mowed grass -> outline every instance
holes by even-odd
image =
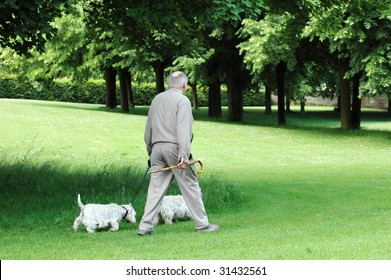
[[[211,234],[195,234],[193,221],[157,226],[154,235],[144,238],[137,236],[138,224],[121,223],[119,232],[101,231],[95,234],[87,234],[83,228],[75,234],[72,229],[73,220],[80,213],[75,199],[80,192],[84,203],[130,203],[146,169],[147,157],[143,140],[144,127],[148,108],[139,106],[129,114],[110,111],[98,105],[0,99],[0,106],[0,195],[0,259],[148,259],[165,260],[188,259],[369,259],[391,259],[391,123],[384,111],[364,110],[361,131],[340,131],[338,115],[329,107],[309,107],[305,116],[295,113],[287,115],[288,126],[276,127],[276,115],[265,116],[261,108],[245,108],[244,123],[226,123],[224,119],[211,121],[207,119],[207,109],[195,110],[193,155],[204,162],[205,170],[199,177],[210,222],[220,224],[221,231]],[[134,204],[139,222],[143,211],[147,179]],[[175,182],[169,192],[178,193]]]

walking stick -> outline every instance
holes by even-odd
[[[152,170],[147,173],[156,173],[170,170],[174,169],[178,169],[178,166],[176,165],[172,166],[171,166],[164,168],[156,170]],[[201,161],[202,160],[194,160],[187,163],[186,162],[186,166],[191,165],[192,165],[198,162],[200,165],[200,169],[197,173],[199,174],[203,172],[204,170],[203,165]]]

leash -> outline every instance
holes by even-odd
[[[149,172],[150,167],[148,165],[148,167],[144,175],[140,181],[138,187],[131,203],[133,206],[133,203],[138,194],[140,190],[141,189],[146,177]]]

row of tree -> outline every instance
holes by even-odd
[[[270,95],[276,89],[278,97],[278,124],[285,124],[285,107],[291,98],[299,99],[304,104],[306,94],[317,92],[329,97],[340,96],[341,128],[347,129],[360,127],[361,95],[366,94],[391,93],[391,5],[389,0],[302,0],[298,1],[244,0],[167,0],[163,1],[139,0],[71,0],[67,1],[53,0],[44,1],[40,0],[25,1],[7,0],[0,4],[0,44],[17,52],[24,57],[16,59],[12,51],[3,51],[2,62],[37,79],[44,79],[65,76],[82,79],[103,71],[106,82],[106,106],[116,107],[115,82],[118,72],[120,80],[122,110],[127,111],[132,103],[132,76],[151,67],[155,74],[157,92],[163,91],[165,71],[180,69],[188,73],[193,91],[193,102],[196,107],[197,85],[207,85],[209,89],[209,117],[221,117],[221,85],[226,83],[227,91],[229,120],[241,121],[243,117],[243,93],[246,87],[257,87],[263,83],[266,93],[266,112],[270,114],[271,102]]]

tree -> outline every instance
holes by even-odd
[[[91,71],[85,64],[88,51],[88,46],[91,40],[88,36],[85,25],[83,21],[83,14],[79,6],[73,6],[70,14],[65,9],[61,16],[55,19],[49,24],[58,31],[47,40],[44,46],[44,51],[38,52],[35,48],[29,52],[31,56],[30,65],[37,70],[39,77],[46,80],[50,80],[61,77],[70,77],[73,81],[88,79],[91,75]],[[25,74],[34,79],[32,73],[35,71],[31,71]]]
[[[262,75],[267,66],[275,69],[277,86],[278,102],[278,124],[286,124],[284,100],[285,96],[285,75],[287,70],[293,71],[296,64],[296,60],[295,51],[300,42],[295,35],[299,32],[300,28],[296,20],[296,17],[288,12],[281,14],[276,14],[269,12],[264,19],[257,21],[249,19],[245,19],[241,31],[241,36],[247,38],[247,40],[239,44],[240,51],[244,54],[244,61],[247,66],[254,75]]]
[[[221,89],[222,80],[224,75],[224,66],[220,63],[223,59],[222,55],[217,46],[213,45],[212,44],[213,50],[209,58],[206,62],[205,69],[205,74],[206,78],[205,81],[207,85],[209,90],[208,99],[208,116],[212,118],[220,118],[222,115]]]
[[[368,83],[372,91],[380,89],[389,93],[390,81],[390,37],[385,37],[391,29],[390,22],[390,11],[391,5],[385,0],[376,1],[372,0],[343,1],[339,0],[325,1],[309,0],[299,2],[297,6],[293,1],[265,2],[269,9],[268,13],[263,20],[257,21],[246,19],[240,35],[248,39],[239,45],[241,51],[244,55],[244,61],[254,75],[261,75],[267,64],[277,66],[277,75],[285,75],[284,62],[288,71],[297,71],[297,57],[303,62],[303,49],[313,54],[320,53],[327,64],[331,62],[339,73],[341,129],[349,129],[359,126],[360,99],[361,95],[358,90],[361,76],[368,79],[376,77],[378,82],[377,87],[374,82]],[[350,83],[353,78],[355,91],[352,111]],[[279,101],[279,123],[283,122],[283,102]],[[284,91],[283,79],[277,77],[279,91]],[[308,59],[316,63],[319,63],[319,59]],[[283,98],[281,92],[279,98]]]
[[[168,1],[156,1],[149,0],[145,1],[136,1],[132,5],[127,5],[126,16],[134,23],[134,27],[138,32],[132,41],[136,45],[137,55],[142,62],[150,64],[155,71],[157,88],[157,93],[164,91],[164,83],[165,79],[164,70],[173,63],[176,58],[186,55],[192,57],[198,54],[198,33],[194,18],[204,9],[204,5],[203,1],[191,1],[187,0],[177,1],[172,0]]]
[[[83,1],[83,8],[88,14],[86,21],[88,25],[91,29],[98,29],[104,32],[110,31],[116,35],[111,37],[111,41],[109,47],[105,41],[107,47],[108,57],[112,57],[112,61],[107,63],[109,66],[123,64],[124,60],[130,62],[129,58],[122,57],[121,54],[133,50],[132,62],[127,65],[129,68],[133,64],[146,65],[150,66],[154,69],[156,80],[157,92],[164,91],[164,71],[173,62],[175,58],[187,54],[195,42],[189,34],[193,32],[194,15],[194,11],[197,11],[197,3],[191,2],[186,0],[182,1],[154,1],[150,0],[140,1],[120,1],[116,0],[108,1],[90,0],[92,1]]]
[[[24,54],[35,45],[40,50],[42,50],[47,39],[51,37],[55,31],[55,29],[50,23],[54,18],[60,14],[62,7],[67,3],[60,0],[50,0],[44,1],[38,0],[26,1],[6,0],[0,4],[0,47],[9,47],[20,53]]]
[[[127,69],[121,68],[119,73],[120,77],[120,82],[121,102],[121,108],[123,112],[129,112],[129,107],[134,107],[134,102],[132,86],[131,79],[131,74],[129,70]]]
[[[210,107],[209,116],[218,116],[222,109],[214,107],[221,105],[218,86],[224,80],[227,85],[228,119],[232,121],[241,121],[243,117],[243,91],[250,78],[243,64],[243,58],[238,51],[237,46],[242,40],[238,35],[238,31],[242,25],[242,19],[249,18],[257,19],[261,17],[263,12],[263,1],[255,1],[243,0],[239,1],[231,0],[211,0],[207,9],[197,17],[197,19],[202,29],[207,45],[214,49],[214,53],[207,64],[210,89],[209,101]]]
[[[355,108],[352,112],[351,105],[351,91],[350,87],[351,79],[356,76],[354,83],[359,83],[358,76],[365,74],[369,81],[368,85],[375,93],[378,88],[389,91],[391,84],[390,79],[391,67],[390,56],[391,42],[388,34],[391,30],[390,14],[391,10],[391,6],[387,0],[366,0],[346,1],[338,0],[322,2],[313,0],[309,0],[304,2],[310,11],[310,16],[305,28],[303,35],[313,40],[318,40],[326,45],[329,51],[329,57],[334,61],[339,73],[340,77],[341,121],[341,128],[346,129],[355,128],[359,122],[359,107],[355,98]],[[355,85],[355,95],[361,95],[357,92],[358,86]],[[377,81],[374,83],[374,76]]]
[[[197,109],[198,107],[197,89],[197,85],[202,84],[207,80],[207,76],[205,75],[206,71],[206,61],[213,55],[213,51],[202,50],[198,52],[201,54],[196,57],[183,56],[176,58],[173,62],[173,67],[169,68],[170,71],[174,71],[179,70],[184,71],[188,76],[189,80],[189,84],[192,90],[192,102],[193,108]]]

